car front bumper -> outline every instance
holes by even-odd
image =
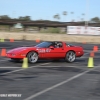
[[[8,58],[18,58],[22,59],[26,57],[26,54],[19,54],[7,53],[6,56]]]

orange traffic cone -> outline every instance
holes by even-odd
[[[14,39],[10,39],[10,42],[14,42]]]
[[[38,43],[41,41],[38,39],[35,41]]]
[[[94,52],[97,52],[98,50],[98,46],[94,46],[93,49]]]
[[[90,57],[94,57],[94,53],[93,50],[90,54]]]
[[[82,44],[86,44],[86,42],[82,42]]]
[[[2,49],[1,52],[1,56],[6,56],[6,49]]]

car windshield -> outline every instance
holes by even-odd
[[[51,44],[52,46],[52,42],[43,42],[35,46],[37,47],[48,48]]]

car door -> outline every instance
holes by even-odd
[[[61,47],[57,47],[51,48],[50,47],[46,49],[46,54],[44,55],[48,58],[63,58],[65,55],[65,51],[63,45],[63,43]]]
[[[39,58],[46,58],[46,48],[38,48],[37,50],[39,54]]]

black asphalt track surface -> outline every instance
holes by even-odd
[[[5,57],[0,56],[0,100],[100,100],[100,51],[97,52],[95,52],[93,60],[94,64],[93,68],[89,68],[88,65],[88,61],[90,54],[90,53],[93,49],[94,46],[98,46],[99,50],[100,50],[100,44],[93,44],[85,43],[87,44],[77,43],[69,43],[71,44],[81,46],[83,46],[84,50],[85,53],[83,57],[79,58],[77,58],[75,62],[71,63],[68,63],[63,60],[56,61],[48,60],[41,60],[34,64],[28,64],[29,67],[26,69],[22,68],[22,63],[24,62],[15,62]],[[0,42],[0,53],[3,48],[7,50],[7,51],[14,48],[24,46],[33,46],[37,44],[39,44],[34,41],[16,41],[12,42],[12,43],[7,40],[4,42]],[[10,97],[11,96],[10,94],[21,94],[21,97],[12,97],[14,96]],[[8,97],[1,97],[5,94]]]

